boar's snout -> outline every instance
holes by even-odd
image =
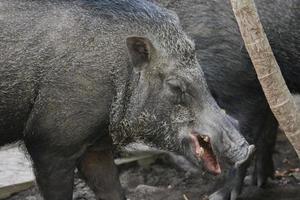
[[[225,113],[224,111],[222,115],[222,120],[224,124],[222,137],[220,137],[220,140],[218,146],[217,144],[217,148],[220,154],[226,158],[226,160],[230,162],[230,163],[234,163],[236,167],[237,166],[240,165],[250,159],[251,156],[255,150],[255,149],[254,145],[249,145],[249,144],[244,137],[240,134],[239,129],[238,121],[233,118]]]
[[[208,136],[212,134],[201,134],[196,131],[192,131],[188,138],[185,139],[185,143],[189,143],[190,151],[188,156],[192,162],[198,164],[200,161],[206,169],[212,174],[217,175],[221,173],[221,167],[219,161],[218,155],[224,157],[228,162],[233,163],[235,167],[240,165],[249,160],[255,149],[254,145],[249,145],[245,140],[238,144],[232,142],[234,141],[225,141],[230,145],[224,144],[218,144],[216,148],[215,140]]]
[[[221,174],[221,168],[218,160],[222,157],[226,161],[231,164],[238,166],[250,159],[255,149],[254,145],[250,145],[242,135],[238,132],[239,126],[238,121],[228,115],[220,109],[213,110],[216,112],[211,112],[211,110],[206,110],[204,114],[201,115],[201,122],[198,128],[194,128],[189,135],[189,141],[192,149],[191,151],[194,155],[194,160],[201,161],[206,169],[210,172],[214,174]]]

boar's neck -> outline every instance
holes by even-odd
[[[115,85],[116,93],[115,97],[112,102],[110,116],[110,125],[109,130],[113,141],[114,147],[117,151],[121,150],[129,144],[137,143],[146,145],[150,148],[160,149],[160,147],[164,147],[164,149],[170,149],[175,150],[180,147],[176,144],[175,137],[169,137],[170,135],[171,128],[169,123],[160,120],[155,114],[147,112],[146,110],[140,113],[136,113],[136,117],[128,116],[129,110],[128,106],[134,98],[132,96],[134,89],[138,86],[139,82],[140,74],[138,73],[132,72],[132,70],[128,70],[129,72],[127,77],[121,80],[120,78],[121,76],[116,77]]]
[[[131,67],[128,67],[126,73],[123,72],[122,74],[118,73],[113,73],[113,80],[116,94],[111,105],[110,118],[110,124],[109,131],[110,129],[110,134],[113,140],[113,143],[116,148],[120,148],[128,144],[133,142],[135,139],[134,135],[126,133],[122,130],[124,127],[124,120],[126,113],[128,104],[134,88],[138,82],[140,76],[136,74]]]

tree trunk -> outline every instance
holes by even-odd
[[[296,151],[299,159],[300,157],[300,115],[297,111],[293,98],[288,89],[284,80],[269,43],[259,18],[255,4],[253,0],[231,0],[232,7],[242,35],[244,42],[257,74],[259,80],[271,109],[279,123],[280,127],[284,132]]]

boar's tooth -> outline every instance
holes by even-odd
[[[208,143],[209,141],[209,137],[207,136],[206,135],[203,139],[204,141]]]
[[[199,151],[199,155],[201,158],[204,154],[204,148],[202,147],[200,147]]]
[[[200,146],[200,147],[196,149],[196,153],[198,157],[201,157],[204,153],[204,148]]]

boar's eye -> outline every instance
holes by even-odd
[[[184,85],[181,83],[182,82],[176,79],[169,79],[168,78],[167,83],[171,91],[175,93],[179,93],[177,94],[185,92],[185,90]]]
[[[169,88],[173,95],[172,96],[172,101],[176,104],[185,104],[186,94],[186,87],[182,81],[175,79],[168,79],[166,82]]]

